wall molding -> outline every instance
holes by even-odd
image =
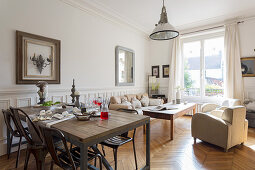
[[[94,1],[76,0],[59,0],[62,2],[75,8],[90,14],[96,16],[98,16],[104,19],[113,23],[122,25],[127,26],[147,37],[149,33],[147,29],[141,25],[138,24],[123,16],[117,12],[99,3]]]

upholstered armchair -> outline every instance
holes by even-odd
[[[247,139],[248,127],[248,122],[245,118],[246,114],[246,108],[243,106],[234,106],[232,107],[226,108],[221,116],[222,117],[217,117],[211,114],[205,113],[196,113],[192,118],[192,137],[194,138],[194,142],[195,144],[197,138],[203,141],[222,147],[227,152],[229,148],[230,148],[236,145],[244,143]]]

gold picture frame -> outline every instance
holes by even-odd
[[[246,58],[241,58],[241,62],[242,76],[245,77],[255,77],[255,57],[244,57]]]

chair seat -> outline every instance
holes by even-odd
[[[120,146],[133,140],[131,139],[133,138],[128,137],[117,136],[110,138],[100,143],[100,144],[105,145],[110,147],[115,146]]]

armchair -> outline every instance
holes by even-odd
[[[210,114],[203,113],[199,113],[195,114],[192,118],[192,129],[191,127],[192,132],[192,136],[194,139],[194,143],[196,143],[196,139],[198,138],[199,139],[218,146],[222,147],[227,152],[229,148],[230,148],[236,145],[244,143],[247,139],[248,127],[248,122],[245,118],[246,114],[246,108],[242,106],[233,106],[235,107],[231,107],[224,110],[222,115],[221,118],[215,116]]]

